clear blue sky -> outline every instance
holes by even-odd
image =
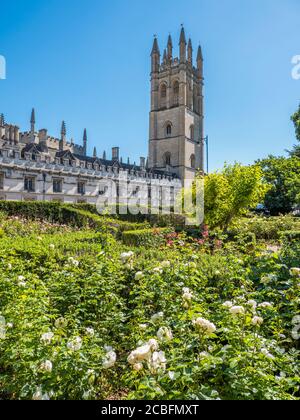
[[[99,153],[106,149],[109,153],[112,146],[120,145],[123,158],[129,156],[138,161],[139,157],[147,154],[149,99],[150,52],[154,33],[158,34],[161,49],[166,45],[168,33],[172,34],[176,47],[179,36],[180,24],[184,23],[187,33],[193,40],[194,50],[201,41],[205,60],[205,106],[206,118],[205,132],[210,136],[210,152],[211,170],[221,167],[224,161],[249,163],[270,153],[281,154],[295,143],[293,127],[289,116],[296,110],[300,97],[300,81],[291,79],[292,57],[299,54],[300,0],[191,0],[187,2],[172,0],[0,0],[1,9],[0,40],[0,54],[7,58],[7,81],[0,80],[0,112],[4,112],[8,121],[20,125],[21,129],[27,129],[31,107],[36,107],[38,128],[48,128],[51,135],[59,135],[61,120],[66,120],[69,137],[81,142],[83,127],[88,129],[90,153],[95,145]]]

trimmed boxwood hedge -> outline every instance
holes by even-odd
[[[52,223],[57,223],[86,228],[89,227],[101,230],[107,230],[114,235],[121,234],[125,231],[138,229],[147,228],[149,224],[130,223],[117,220],[88,211],[88,207],[82,207],[65,204],[50,202],[44,202],[34,201],[30,202],[12,201],[0,201],[0,210],[11,216],[18,216],[27,218],[33,220],[46,220]]]
[[[157,247],[165,244],[165,235],[166,235],[174,231],[172,228],[159,228],[153,229],[147,229],[132,231],[127,231],[122,233],[122,239],[124,244],[130,246],[152,246]]]

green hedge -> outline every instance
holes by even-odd
[[[300,243],[300,231],[286,231],[281,233],[281,240],[284,242],[289,242],[299,241]]]
[[[116,206],[116,214],[109,214],[109,206],[108,209],[108,217],[120,221],[132,223],[148,223],[152,226],[162,227],[175,226],[179,229],[185,229],[185,217],[180,214],[175,214],[171,208],[171,214],[142,214],[144,213],[132,214],[129,208],[120,206]],[[88,211],[91,213],[98,214],[96,206],[92,204],[75,204],[71,206],[75,208]],[[140,208],[146,213],[150,209]],[[119,214],[123,212],[127,214]]]
[[[27,218],[31,220],[46,220],[52,223],[56,223],[86,228],[88,227],[101,230],[108,229],[110,233],[115,234],[121,233],[127,230],[131,230],[147,228],[148,224],[131,223],[120,221],[93,213],[86,210],[90,207],[84,207],[66,204],[47,202],[0,201],[0,211],[4,212],[9,216],[18,216]]]
[[[155,229],[151,229],[147,229],[132,231],[127,231],[122,234],[122,239],[124,244],[130,246],[152,246],[157,247],[163,245],[166,241],[164,236],[174,231],[173,229],[169,228],[161,228]]]

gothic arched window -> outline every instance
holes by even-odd
[[[166,126],[166,136],[171,136],[172,134],[172,126],[169,122]]]
[[[191,125],[190,128],[190,140],[194,141],[195,139],[195,129],[194,125]]]
[[[191,168],[195,169],[196,167],[196,159],[194,154],[192,154],[190,158],[191,164]]]
[[[164,164],[167,168],[167,166],[171,166],[171,154],[170,152],[166,152],[164,156]]]
[[[166,83],[163,83],[160,88],[160,106],[162,107],[166,107],[167,95],[167,87]]]
[[[173,105],[175,106],[179,105],[179,89],[180,91],[179,82],[177,81],[175,81],[173,87]]]

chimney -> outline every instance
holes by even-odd
[[[119,147],[116,147],[112,148],[112,160],[115,161],[119,161],[119,155],[120,149]]]
[[[46,142],[48,137],[47,130],[48,129],[42,129],[38,131],[40,132],[39,133],[38,135],[39,139],[39,143]]]

